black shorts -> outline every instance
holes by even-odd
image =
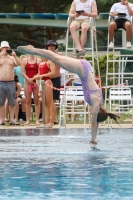
[[[20,94],[18,97],[22,99],[22,95]]]
[[[121,28],[125,30],[125,27],[124,26],[127,21],[131,23],[129,20],[122,18],[118,18],[120,19],[115,19],[114,22],[116,23],[117,27],[117,29],[115,31]]]
[[[53,83],[53,87],[58,88],[60,89],[61,85],[61,79],[62,78],[59,77],[51,79],[52,83]],[[53,89],[53,99],[55,100],[59,100],[60,98],[60,91],[58,90]]]

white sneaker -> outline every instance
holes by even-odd
[[[40,117],[39,122],[43,122],[43,119],[41,118]]]
[[[127,42],[127,48],[132,48],[131,42]]]
[[[114,42],[110,42],[109,46],[108,47],[108,48],[113,49],[114,47]]]

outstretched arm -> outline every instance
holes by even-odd
[[[98,124],[97,119],[98,114],[100,107],[100,105],[97,98],[97,101],[96,99],[94,100],[93,98],[94,102],[94,103],[92,107],[92,117],[91,128],[92,138],[90,143],[97,143],[96,137],[97,137]]]
[[[74,73],[78,74],[80,77],[84,77],[84,71],[81,63],[80,60],[64,56],[60,55],[48,50],[42,49],[37,49],[30,45],[26,46],[19,46],[17,49],[17,50],[26,54],[31,54],[40,56],[48,59],[49,60],[50,60],[56,64],[57,65],[65,69],[66,70],[71,72]]]

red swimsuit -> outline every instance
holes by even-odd
[[[28,63],[28,59],[27,58],[27,63],[25,67],[26,73],[26,74],[29,78],[33,78],[37,73],[38,75],[38,66],[37,62],[33,64]]]
[[[40,64],[40,69],[39,67],[40,71],[40,75],[46,74],[50,72],[50,70],[47,65],[47,63],[43,63],[45,64]],[[49,79],[51,80],[49,77],[44,77],[41,79],[45,81]]]

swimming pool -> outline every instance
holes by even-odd
[[[44,199],[53,200],[82,200],[86,199],[105,200],[133,199],[133,133],[132,129],[100,129],[98,137],[99,145],[95,148],[91,148],[88,143],[91,137],[89,128],[85,131],[84,129],[32,129],[12,130],[0,130],[0,199],[5,200],[27,200],[31,199],[38,200]]]

